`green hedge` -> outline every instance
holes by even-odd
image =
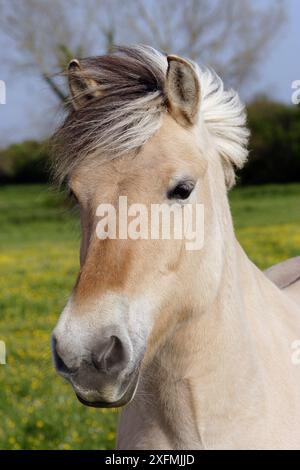
[[[0,183],[41,183],[46,182],[49,178],[49,167],[48,144],[34,141],[24,141],[26,142],[11,145],[6,149],[0,151]]]
[[[251,130],[250,147],[249,145],[250,152],[248,162],[240,173],[240,184],[245,184],[249,185],[254,184],[275,183],[300,182],[300,106],[289,106],[268,101],[267,99],[262,98],[251,103],[248,107],[248,124]]]
[[[251,132],[249,160],[244,169],[239,172],[239,184],[243,185],[296,182],[300,182],[300,106],[289,106],[269,101],[263,97],[253,102],[248,106],[248,122]],[[49,179],[49,160],[47,143],[41,143],[34,141],[26,141],[22,143],[15,144],[4,150],[0,150],[0,183],[31,183],[44,182]]]

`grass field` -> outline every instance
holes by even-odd
[[[67,298],[75,278],[78,266],[79,228],[77,217],[69,209],[62,197],[43,186],[9,186],[0,188],[0,340],[5,341],[7,349],[7,364],[0,366],[0,449],[108,449],[114,446],[117,411],[87,409],[78,403],[70,387],[55,374],[51,362],[49,342],[50,333]],[[300,185],[268,186],[235,189],[231,195],[231,205],[238,237],[251,259],[263,268],[289,257],[300,254]]]

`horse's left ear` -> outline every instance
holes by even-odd
[[[88,71],[83,68],[80,63],[77,59],[73,59],[69,64],[68,69],[68,79],[71,98],[71,101],[74,108],[76,110],[87,104],[89,100],[93,98],[98,97],[102,95],[99,85],[90,75]]]
[[[175,55],[167,55],[168,65],[166,83],[166,91],[168,102],[169,110],[171,114],[177,122],[186,127],[196,123],[199,108],[200,96],[200,83],[196,71],[191,63]]]

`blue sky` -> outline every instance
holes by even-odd
[[[287,0],[287,23],[284,30],[279,35],[265,59],[260,68],[260,73],[258,78],[249,90],[249,97],[253,93],[265,92],[270,96],[287,103],[291,103],[291,82],[300,79],[300,0]]]
[[[0,105],[0,148],[11,142],[19,141],[29,138],[39,138],[50,133],[58,119],[58,111],[57,104],[45,84],[38,76],[24,76],[23,72],[14,72],[13,76],[5,69],[0,70],[0,80],[5,80],[7,88],[7,105]],[[287,103],[291,103],[291,83],[295,80],[300,80],[300,0],[286,0],[288,17],[285,29],[281,32],[276,41],[266,55],[265,59],[260,68],[259,76],[253,78],[253,83],[244,93],[243,98],[247,100],[256,93],[264,93],[276,99]]]

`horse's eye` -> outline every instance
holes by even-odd
[[[192,181],[182,181],[184,182],[179,182],[176,186],[168,191],[167,195],[168,199],[179,199],[184,200],[188,198],[192,192],[196,184]]]

